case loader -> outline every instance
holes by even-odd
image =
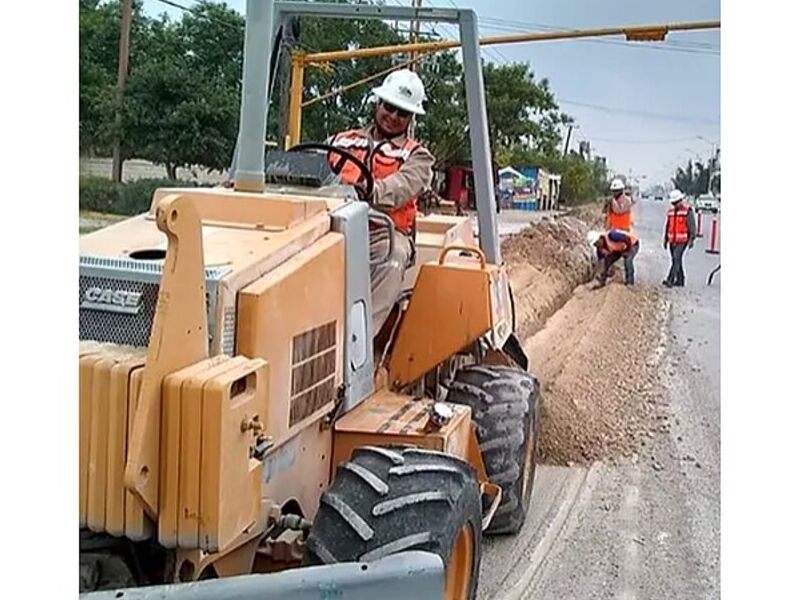
[[[511,289],[499,253],[476,21],[473,11],[248,0],[241,119],[233,188],[158,189],[147,212],[80,238],[79,358],[80,446],[80,591],[87,598],[378,598],[475,598],[483,534],[514,533],[522,526],[533,488],[538,422],[538,386],[516,337]],[[368,240],[370,228],[392,223],[329,172],[328,153],[343,151],[318,144],[267,158],[264,151],[270,47],[283,21],[297,15],[451,21],[461,26],[480,226],[478,243],[468,217],[431,216],[418,221],[416,263],[405,275],[408,286],[381,332],[372,331]]]

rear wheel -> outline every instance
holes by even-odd
[[[492,365],[475,365],[460,370],[450,385],[447,401],[471,407],[481,451],[489,480],[502,487],[502,500],[486,532],[491,534],[516,533],[523,525],[532,493],[535,471],[539,425],[539,385],[535,377],[523,370],[512,367]]]
[[[350,561],[370,561],[408,550],[423,550],[438,554],[446,565],[445,599],[468,600],[475,598],[481,554],[481,506],[479,486],[474,469],[466,463],[454,457],[435,451],[411,448],[362,447],[355,450],[350,461],[338,466],[335,481],[322,497],[319,510],[307,540],[306,560],[310,565]]]

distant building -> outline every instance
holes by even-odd
[[[516,208],[526,210],[554,210],[558,207],[561,185],[561,175],[549,173],[544,167],[532,166],[527,166],[516,168],[510,166],[499,170],[499,189],[502,208]]]

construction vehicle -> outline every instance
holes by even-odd
[[[248,0],[241,119],[233,188],[157,189],[149,211],[80,238],[80,498],[80,583],[85,598],[339,598],[475,598],[483,533],[516,533],[522,526],[532,493],[539,417],[537,380],[527,372],[527,359],[516,337],[511,289],[499,255],[476,17],[471,10]],[[372,332],[368,242],[370,226],[393,226],[349,185],[323,185],[311,175],[335,152],[359,164],[343,150],[318,144],[298,147],[265,171],[264,137],[268,106],[267,81],[271,42],[283,20],[296,15],[450,21],[461,26],[480,236],[477,244],[468,218],[435,215],[418,221],[416,264],[406,272],[407,288],[381,332]],[[372,186],[369,170],[361,163],[366,190]]]

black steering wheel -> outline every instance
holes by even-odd
[[[343,149],[326,143],[309,142],[295,145],[287,151],[291,152],[313,150],[320,150],[335,154],[341,158],[330,168],[335,175],[340,175],[346,162],[350,161],[357,166],[361,174],[357,182],[363,180],[365,184],[363,188],[356,186],[355,188],[360,200],[372,204],[372,196],[374,189],[374,178],[370,170],[364,162],[348,151]]]

